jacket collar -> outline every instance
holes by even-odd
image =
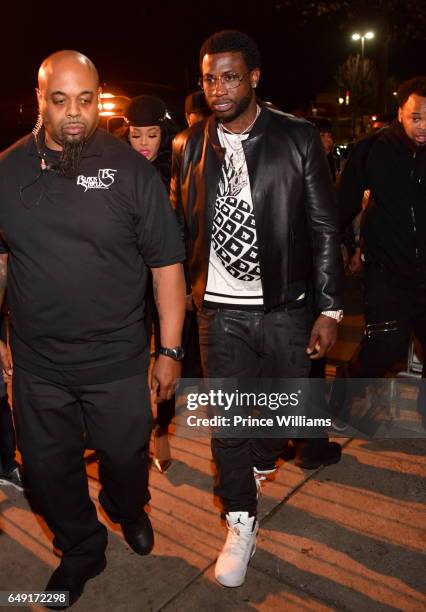
[[[214,115],[211,115],[206,123],[205,130],[207,138],[220,157],[223,157],[224,150],[220,143],[217,131],[218,121]],[[266,108],[261,106],[261,111],[252,128],[249,133],[248,137],[245,141],[245,143],[258,138],[263,134],[269,122],[270,112]]]

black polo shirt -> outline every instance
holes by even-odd
[[[131,376],[147,368],[149,356],[143,325],[144,301],[148,267],[161,267],[184,261],[184,251],[175,217],[162,182],[152,165],[125,143],[102,130],[97,130],[85,147],[76,179],[63,178],[52,170],[42,171],[33,135],[23,138],[0,156],[0,252],[9,254],[8,271],[8,295],[12,326],[11,341],[14,360],[17,365],[50,380],[72,384],[94,384]],[[55,152],[47,152],[48,157],[55,158]]]

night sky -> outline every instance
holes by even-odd
[[[40,8],[10,9],[2,16],[2,33],[0,39],[2,63],[2,101],[20,102],[31,100],[39,64],[46,55],[63,48],[77,49],[90,57],[98,67],[102,81],[146,81],[172,85],[184,93],[195,88],[198,75],[198,51],[203,40],[217,29],[238,28],[253,36],[259,44],[264,59],[260,91],[260,97],[271,100],[286,110],[304,106],[314,99],[316,92],[335,89],[333,78],[338,66],[356,47],[357,43],[351,42],[350,35],[359,24],[376,30],[376,40],[367,44],[366,55],[375,59],[381,43],[376,14],[363,13],[362,18],[350,24],[341,13],[337,16],[312,18],[304,22],[296,2],[274,2],[249,0],[242,2],[227,0],[220,2],[164,1],[146,2],[142,0],[134,6],[130,3],[116,3],[113,9],[105,9],[101,3],[39,3]],[[426,71],[426,39],[407,42],[397,38],[389,47],[389,73],[399,81]]]

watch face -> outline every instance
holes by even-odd
[[[181,361],[184,357],[184,353],[185,355],[184,349],[181,347],[169,348],[160,347],[160,354],[162,354],[172,358],[178,361]]]
[[[184,355],[184,350],[182,347],[178,347],[178,348],[173,349],[173,351],[175,354],[175,359],[180,361],[181,360],[183,359]]]

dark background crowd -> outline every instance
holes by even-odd
[[[156,3],[129,3],[122,7],[97,2],[75,7],[63,7],[47,2],[42,10],[34,5],[22,10],[11,5],[3,9],[3,25],[0,43],[2,62],[2,92],[0,98],[0,120],[2,149],[29,130],[36,117],[35,76],[41,60],[57,49],[77,49],[94,60],[106,89],[132,97],[142,93],[150,93],[158,96],[182,113],[185,95],[196,88],[199,75],[197,60],[200,43],[214,31],[226,28],[236,28],[246,32],[257,41],[262,53],[262,76],[258,94],[286,111],[307,116],[314,114],[332,116],[338,140],[350,140],[354,133],[365,128],[364,124],[358,125],[360,116],[365,115],[365,125],[372,116],[395,112],[396,108],[394,92],[400,82],[423,71],[426,48],[426,7],[423,1],[365,0],[326,2],[259,0],[216,2],[171,1],[163,0]],[[374,39],[365,41],[364,58],[361,58],[361,43],[350,38],[354,32],[374,31]]]

